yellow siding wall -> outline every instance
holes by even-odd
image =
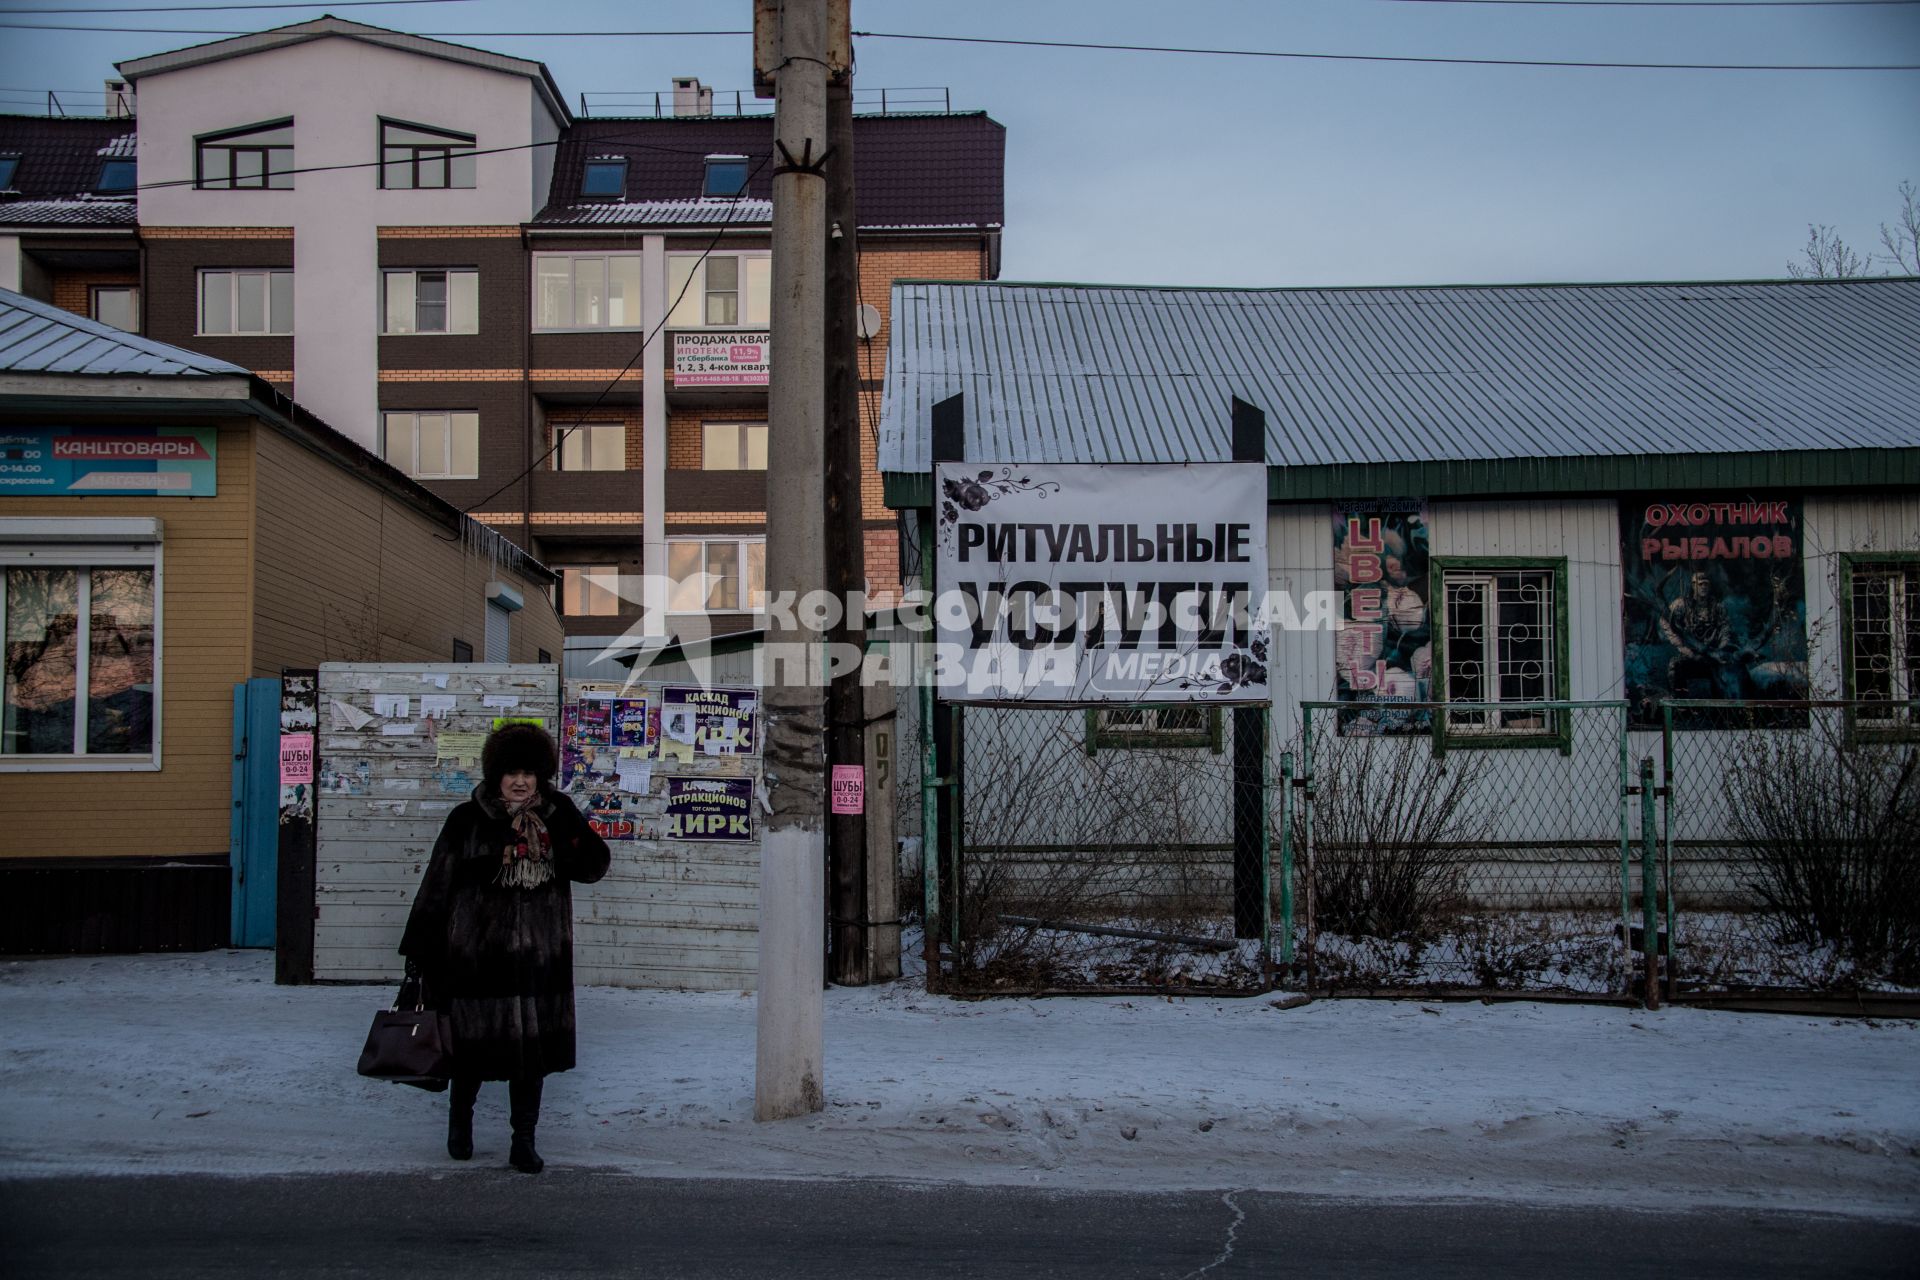
[[[96,856],[177,856],[225,853],[229,843],[232,687],[249,674],[250,576],[247,557],[254,489],[247,427],[222,427],[217,444],[217,495],[211,498],[99,497],[6,499],[3,513],[10,516],[158,517],[162,520],[160,672],[162,687],[160,772],[0,773],[0,858]]]

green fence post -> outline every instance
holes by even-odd
[[[1650,1011],[1659,1009],[1656,858],[1656,829],[1653,761],[1651,757],[1642,757],[1639,774],[1642,826],[1642,947],[1645,957],[1646,986],[1645,1005]]]
[[[1623,992],[1630,989],[1632,973],[1633,951],[1631,944],[1632,915],[1631,900],[1632,892],[1630,800],[1633,794],[1633,778],[1630,754],[1628,712],[1621,714],[1618,748],[1620,929],[1623,949]]]
[[[1663,704],[1662,741],[1662,762],[1659,793],[1661,805],[1660,855],[1667,937],[1667,949],[1665,970],[1667,986],[1666,995],[1671,1000],[1677,979],[1678,942],[1674,911],[1673,831],[1674,825],[1674,756],[1673,707]]]
[[[938,784],[934,721],[935,691],[930,682],[920,687],[920,717],[922,760],[922,797],[923,950],[929,990],[938,989],[940,982],[939,964],[940,914],[940,856],[941,844],[938,816]]]
[[[1294,959],[1294,905],[1291,808],[1292,804],[1294,763],[1292,752],[1281,753],[1279,765],[1280,775],[1281,801],[1279,808],[1280,840],[1280,960],[1289,967]]]
[[[1272,940],[1271,863],[1272,846],[1270,821],[1272,772],[1269,763],[1271,743],[1270,707],[1262,706],[1259,717],[1261,739],[1260,762],[1260,898],[1262,967],[1268,990],[1272,987],[1273,954]]]

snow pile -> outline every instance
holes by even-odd
[[[552,1163],[684,1176],[869,1177],[1068,1187],[1274,1189],[1363,1196],[1495,1196],[1658,1205],[1765,1204],[1903,1216],[1920,1210],[1920,1027],[1673,1009],[1654,1014],[1600,1007],[1324,1001],[1283,1011],[1273,998],[952,1001],[909,983],[827,992],[826,1111],[775,1125],[751,1120],[755,1001],[749,996],[580,989],[581,1069],[549,1080],[540,1147]],[[220,952],[195,955],[30,960],[0,966],[0,1176],[194,1171],[245,1174],[456,1168],[444,1156],[444,1097],[358,1078],[353,1065],[382,987],[275,987],[268,953]],[[491,1177],[505,1164],[505,1088],[483,1091],[472,1173]]]

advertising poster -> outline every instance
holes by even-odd
[[[679,333],[674,336],[673,361],[674,384],[678,387],[713,386],[768,387],[770,374],[769,335],[765,332],[722,332],[718,333]]]
[[[1083,705],[1089,702],[1267,703],[1270,627],[1259,615],[1267,589],[1267,474],[1259,462],[1182,465],[939,463],[936,469],[936,593],[963,606],[936,609],[937,643],[958,661],[942,665],[937,694],[943,701]]]
[[[621,697],[610,701],[610,744],[617,756],[624,758],[643,758],[647,755],[651,740],[649,728],[649,701],[643,697]]]
[[[1403,705],[1432,701],[1432,612],[1429,599],[1429,539],[1425,504],[1419,499],[1347,500],[1333,510],[1334,586],[1340,598],[1336,643],[1336,700],[1356,706],[1339,716],[1340,732],[1356,736],[1430,733],[1431,712]]]
[[[673,839],[745,843],[754,839],[752,816],[753,780],[748,778],[724,778],[668,776],[666,781],[666,837]]]
[[[1670,699],[1727,701],[1805,699],[1809,688],[1801,500],[1797,498],[1708,496],[1665,493],[1621,498],[1625,679],[1632,728],[1660,727],[1660,702]],[[1678,709],[1675,727],[1707,728],[1719,720],[1711,711]],[[1804,712],[1773,711],[1778,724],[1805,723]]]
[[[695,756],[753,756],[759,753],[759,694],[756,689],[741,687],[664,686],[661,693],[659,757],[687,760]]]
[[[216,496],[217,430],[213,428],[137,428],[0,427],[0,496],[98,495],[208,497]]]

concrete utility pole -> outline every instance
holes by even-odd
[[[826,101],[830,51],[829,0],[755,0],[756,83],[771,78],[776,99],[773,193],[773,280],[768,495],[767,590],[794,602],[824,586],[824,268],[827,185],[821,165],[827,146]],[[823,638],[806,627],[797,606],[785,617],[773,610],[767,634],[765,771],[771,809],[761,846],[755,1118],[764,1122],[818,1111],[825,1105],[822,1066],[825,870],[823,718],[821,691],[808,670],[780,666],[779,657]]]

